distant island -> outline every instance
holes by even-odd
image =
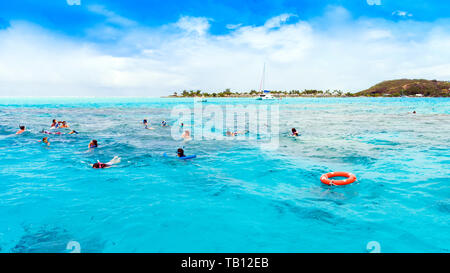
[[[305,90],[301,91],[299,90],[283,91],[271,90],[270,93],[272,96],[281,98],[288,97],[362,97],[400,97],[404,96],[413,97],[450,97],[450,81],[444,81],[417,79],[401,79],[397,80],[384,81],[367,89],[356,93],[346,92],[339,90]],[[225,91],[217,92],[206,92],[199,90],[186,90],[179,92],[174,92],[173,95],[167,96],[172,98],[177,97],[257,97],[262,93],[252,89],[250,92],[234,92],[227,88]]]
[[[450,97],[450,81],[425,80],[421,79],[415,80],[405,79],[396,80],[386,81],[380,83],[366,90],[354,94],[357,96],[389,96],[391,97],[408,96],[441,97]]]

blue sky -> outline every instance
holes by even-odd
[[[0,2],[0,73],[0,95],[35,95],[37,89],[41,95],[91,95],[94,90],[97,95],[139,95],[158,96],[185,89],[221,90],[227,88],[242,90],[256,89],[263,62],[268,63],[268,89],[294,89],[315,88],[359,91],[379,81],[401,77],[436,78],[449,81],[450,1],[438,0],[325,0],[195,1],[113,0],[109,1],[87,0],[15,0]]]
[[[176,21],[180,16],[205,17],[215,20],[210,32],[214,34],[221,34],[227,31],[226,24],[262,25],[269,18],[285,13],[296,14],[305,20],[320,16],[328,6],[343,6],[356,17],[377,17],[395,21],[405,19],[400,16],[393,16],[392,13],[396,11],[404,11],[414,15],[414,20],[421,21],[434,21],[440,18],[448,18],[450,10],[450,1],[442,0],[429,0],[425,1],[411,0],[255,0],[251,1],[245,0],[202,1],[184,0],[170,0],[166,1],[156,0],[111,0],[107,1],[89,0],[79,0],[80,5],[71,5],[66,2],[77,4],[77,0],[49,0],[45,1],[33,0],[0,1],[0,15],[3,23],[12,20],[23,20],[30,21],[52,30],[59,31],[71,36],[83,36],[84,30],[96,24],[102,23],[103,17],[88,10],[90,5],[101,5],[145,26],[155,27]]]

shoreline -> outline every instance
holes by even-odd
[[[450,97],[438,96],[439,97],[431,96],[399,96],[401,97],[395,96],[288,96],[284,97],[275,97],[271,100],[289,99],[296,98],[418,98],[416,99],[425,98],[450,98]],[[240,98],[255,99],[255,100],[259,97],[239,96],[217,97],[199,97],[177,96],[179,97],[171,96],[163,96],[158,98],[166,98],[181,99],[185,98],[202,99],[227,99]]]
[[[160,96],[102,96],[104,97],[96,96],[0,96],[0,100],[17,99],[33,99],[42,100],[49,99],[53,100],[64,99],[93,99],[97,100],[100,99],[196,99],[200,100],[217,99],[242,99],[257,100],[257,97],[238,96],[218,97],[188,97]],[[353,98],[372,98],[377,99],[410,98],[420,99],[429,98],[450,98],[450,97],[442,96],[437,97],[433,96],[421,96],[423,97],[411,96],[396,97],[386,96],[323,96],[297,96],[293,97],[275,97],[272,101],[287,99],[303,99],[312,98],[321,99],[340,98],[344,99]]]

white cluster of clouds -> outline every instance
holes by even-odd
[[[367,4],[372,6],[375,5],[379,5],[383,4],[381,2],[381,0],[366,0]]]
[[[79,5],[77,6],[81,5],[81,0],[66,0],[67,4],[71,6],[75,5]]]
[[[391,14],[393,15],[401,17],[411,17],[414,15],[406,11],[402,11],[398,10],[396,11],[395,11]]]
[[[136,25],[136,22],[126,18],[119,15],[114,12],[107,9],[103,6],[99,5],[88,5],[88,10],[94,13],[104,16],[105,18],[106,23],[116,24],[117,25],[126,27],[130,27]]]
[[[182,16],[176,24],[174,25],[185,31],[189,34],[194,33],[198,34],[199,35],[205,35],[208,30],[210,27],[210,22],[209,24],[210,19],[199,17]]]
[[[281,15],[274,17],[266,21],[264,25],[267,28],[274,28],[281,27],[281,25],[285,23],[291,18],[297,16],[294,14],[281,14]]]
[[[147,28],[102,7],[94,6],[89,10],[105,16],[105,25],[86,32],[99,37],[115,36],[114,43],[96,43],[60,35],[27,22],[13,21],[9,28],[0,30],[0,96],[22,95],[75,96],[159,96],[186,89],[199,89],[207,91],[219,91],[229,88],[240,91],[247,91],[258,88],[264,61],[267,69],[266,89],[281,90],[303,89],[308,88],[354,91],[362,90],[379,81],[398,78],[424,78],[450,80],[450,34],[447,28],[449,21],[439,21],[432,23],[423,23],[410,20],[395,22],[379,19],[354,19],[348,11],[341,7],[333,7],[323,16],[310,21],[303,21],[293,14],[284,14],[268,20],[263,26],[236,25],[229,28],[231,32],[221,35],[211,35],[209,29],[214,22],[209,18],[183,16],[177,22],[156,28]],[[110,25],[121,25],[120,29]]]

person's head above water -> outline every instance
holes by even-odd
[[[93,140],[89,143],[89,147],[92,148],[94,148],[98,146],[97,140],[93,139],[95,140]]]
[[[26,130],[25,126],[21,125],[19,127],[20,129],[15,133],[17,134],[21,134],[25,132]]]
[[[56,120],[57,119],[53,119],[52,122],[51,127],[53,127],[58,128],[61,122]]]
[[[143,122],[143,124],[147,124],[147,119],[144,119]]]
[[[296,129],[294,128],[292,128],[291,131],[292,131],[292,135],[297,136],[298,136],[298,133]]]
[[[177,156],[180,157],[184,157],[185,155],[184,154],[184,150],[182,148],[178,148],[177,152]]]
[[[50,143],[48,137],[44,137],[41,142],[44,144],[47,144],[45,145],[50,146]]]
[[[98,162],[96,163],[95,163],[91,166],[94,168],[103,168],[107,165],[106,164]]]

